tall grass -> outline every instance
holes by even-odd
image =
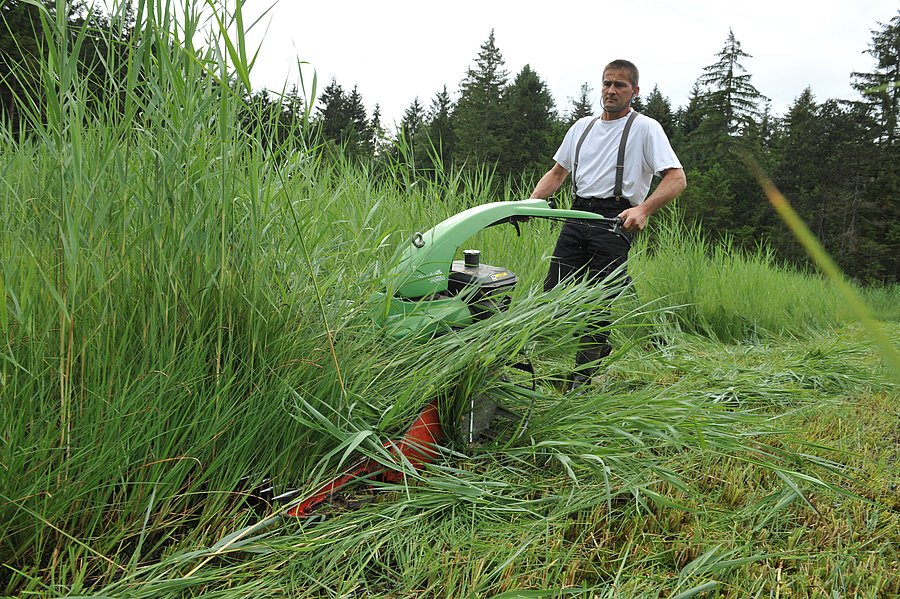
[[[197,2],[179,6],[148,0],[135,3],[137,28],[130,39],[111,40],[125,76],[105,83],[116,104],[94,102],[74,57],[85,30],[72,32],[62,16],[43,24],[52,53],[44,66],[44,104],[24,104],[30,134],[19,138],[0,130],[0,291],[0,394],[0,555],[0,588],[7,593],[159,596],[189,594],[335,596],[492,594],[511,589],[584,586],[609,593],[625,569],[612,564],[631,541],[623,536],[598,549],[590,544],[615,524],[623,502],[646,514],[672,503],[697,510],[691,486],[669,461],[690,451],[727,456],[786,481],[781,492],[798,497],[824,467],[766,440],[772,429],[762,417],[715,398],[716,380],[704,394],[694,385],[608,390],[598,385],[579,397],[562,397],[549,382],[561,375],[590,308],[609,305],[614,290],[578,284],[543,295],[538,289],[552,241],[550,223],[530,223],[520,239],[512,228],[492,229],[475,239],[491,263],[508,265],[521,275],[513,310],[428,344],[383,336],[372,318],[372,299],[411,234],[486,198],[488,173],[470,177],[444,167],[430,180],[374,176],[372,166],[324,159],[299,131],[278,148],[264,147],[242,127],[239,115],[249,65],[238,4],[230,14],[216,3],[217,20],[204,17]],[[775,268],[769,258],[749,258],[694,244],[693,250],[646,252],[635,261],[636,312],[649,321],[727,340],[831,326],[836,312],[820,283]],[[260,518],[247,504],[242,476],[310,487],[338,468],[349,448],[387,461],[382,442],[399,434],[427,399],[440,398],[444,418],[453,423],[465,399],[486,392],[531,415],[527,433],[509,444],[497,443],[472,451],[451,439],[440,463],[384,490],[387,498],[308,530],[287,521],[229,549],[219,541]],[[819,383],[774,375],[767,391],[743,370],[729,393],[763,403]],[[763,282],[807,286],[781,304],[785,290],[744,298],[727,283],[739,280],[753,290]],[[536,363],[536,386],[509,373],[504,366],[524,356]],[[849,385],[875,384],[864,372],[848,367]],[[708,583],[685,575],[678,592]],[[700,264],[711,253],[717,274]],[[791,306],[795,317],[768,315]]]
[[[650,245],[642,239],[631,262],[631,271],[636,280],[637,299],[644,303],[662,300],[673,308],[667,312],[669,323],[683,331],[704,335],[726,342],[740,341],[768,335],[805,336],[811,331],[843,325],[849,319],[837,293],[820,278],[800,273],[778,262],[772,251],[763,246],[752,252],[735,248],[727,238],[719,244],[708,241],[697,227],[682,223],[676,207],[657,222]]]

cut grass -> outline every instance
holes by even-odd
[[[898,455],[896,390],[877,376],[867,382],[842,387],[838,395],[808,379],[802,380],[818,397],[781,416],[782,402],[764,402],[761,417],[776,423],[767,436],[768,451],[796,451],[785,455],[817,455],[816,461],[826,465],[819,475],[843,491],[836,493],[787,474],[795,488],[770,469],[755,466],[753,456],[685,448],[674,452],[648,441],[648,452],[661,452],[663,469],[652,469],[636,480],[645,493],[617,483],[609,500],[598,476],[579,475],[574,482],[564,463],[514,447],[508,455],[489,447],[467,460],[459,456],[425,474],[424,482],[381,494],[358,510],[342,513],[306,530],[288,522],[263,540],[207,565],[188,579],[177,580],[192,564],[178,554],[135,571],[131,584],[115,583],[103,592],[141,596],[176,594],[189,588],[203,593],[290,592],[299,596],[488,596],[543,591],[599,596],[659,597],[704,589],[720,597],[743,597],[749,593],[786,596],[891,596],[897,592],[896,546],[900,538],[900,516],[894,499],[898,476],[892,467]],[[756,369],[757,357],[744,351],[739,358],[718,353],[721,345],[693,340],[688,352],[666,357],[668,363],[689,359],[693,376],[722,367]],[[606,406],[602,413],[612,417],[616,401],[625,407],[660,384],[650,375],[640,393],[633,373],[618,367],[612,369],[596,399]],[[806,355],[810,341],[777,345],[781,357]],[[591,444],[582,434],[558,435],[557,450]],[[651,363],[659,357],[633,349],[629,358]],[[617,452],[610,436],[603,453],[614,464]],[[550,417],[547,424],[571,430],[571,424]],[[730,433],[739,437],[749,432],[738,424]],[[867,367],[862,359],[857,364],[861,378]],[[544,434],[539,421],[534,432],[539,440]],[[753,386],[749,376],[738,392]]]

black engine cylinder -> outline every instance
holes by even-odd
[[[453,261],[449,278],[448,289],[451,294],[465,294],[468,306],[474,318],[480,320],[508,308],[510,301],[509,293],[514,289],[518,277],[511,271],[507,269],[477,262],[473,265],[472,257],[467,254],[468,266],[464,260]]]

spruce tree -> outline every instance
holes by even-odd
[[[900,12],[888,23],[879,23],[881,30],[872,30],[873,38],[867,51],[876,61],[875,71],[868,73],[854,72],[852,76],[854,80],[853,87],[863,94],[863,102],[869,106],[878,119],[877,141],[881,144],[889,147],[894,145],[900,138],[900,87]]]
[[[546,84],[529,65],[525,65],[505,92],[504,97],[506,113],[504,120],[506,127],[505,145],[500,163],[499,174],[506,175],[519,176],[528,168],[534,169],[546,164],[551,151],[551,138],[554,132],[554,124],[556,120],[555,105],[551,94]]]
[[[424,119],[424,111],[418,97],[406,108],[397,129],[397,143],[394,149],[395,159],[409,167],[419,168],[420,155],[424,158],[428,153],[422,149],[420,140],[422,132]]]
[[[759,104],[766,99],[750,82],[751,77],[741,63],[743,59],[753,57],[742,50],[740,42],[735,39],[733,31],[729,29],[729,34],[724,46],[715,56],[719,57],[717,62],[704,68],[704,74],[699,78],[699,83],[707,88],[706,101],[708,111],[718,113],[728,135],[738,135],[759,116]]]
[[[319,98],[319,106],[316,120],[323,138],[331,141],[339,147],[345,142],[344,135],[349,125],[349,110],[347,97],[343,89],[333,78],[330,84],[325,88]]]
[[[860,106],[872,120],[868,139],[879,151],[868,163],[871,168],[870,178],[866,187],[864,214],[869,218],[860,219],[860,244],[866,247],[865,255],[858,258],[867,269],[866,276],[871,279],[896,282],[900,275],[900,208],[897,201],[900,191],[900,11],[887,23],[879,23],[880,29],[872,31],[873,37],[867,52],[875,59],[875,69],[869,73],[853,73],[854,87],[864,94]],[[877,219],[867,215],[878,215]]]
[[[296,85],[292,85],[290,89],[283,97],[282,102],[286,122],[293,126],[304,126],[308,119],[310,107],[307,103],[305,98],[299,93],[299,89]]]
[[[453,110],[453,105],[449,94],[446,85],[433,98],[427,113],[424,127],[425,133],[425,140],[434,160],[441,165],[448,166],[452,161],[456,146],[456,141],[451,117]]]
[[[482,45],[473,68],[468,68],[466,77],[461,83],[461,93],[453,114],[454,130],[457,142],[457,148],[460,158],[469,162],[495,164],[503,152],[505,123],[502,96],[506,87],[508,74],[504,67],[503,57],[495,42],[494,30]]]
[[[567,125],[570,126],[580,119],[594,114],[594,109],[590,97],[592,90],[588,83],[586,82],[581,85],[578,98],[570,99],[571,106],[567,119]]]
[[[698,83],[695,82],[689,95],[687,106],[678,109],[675,116],[676,124],[676,128],[673,143],[676,147],[681,147],[686,143],[686,139],[698,129],[703,120],[703,93]]]
[[[790,107],[785,117],[785,133],[779,148],[781,158],[773,173],[775,182],[820,240],[825,243],[826,239],[824,211],[818,197],[823,181],[823,169],[827,167],[829,149],[821,143],[825,134],[824,124],[820,117],[819,108],[811,89],[807,87]],[[771,242],[782,257],[797,262],[805,262],[803,248],[789,235],[783,235],[784,225],[774,214],[770,214],[765,226],[771,233]]]
[[[765,204],[758,186],[734,151],[737,146],[753,148],[755,142],[750,134],[759,115],[759,104],[767,99],[752,84],[741,61],[751,56],[744,51],[730,30],[728,37],[714,64],[707,66],[695,85],[688,109],[682,116],[682,126],[687,133],[678,148],[679,156],[686,167],[691,184],[684,194],[685,204],[697,210],[696,218],[707,224],[706,231],[730,235],[739,245],[753,246],[757,241],[757,228],[764,216]],[[697,174],[717,172],[716,177],[702,177]],[[721,193],[723,185],[727,187],[728,193]]]
[[[355,85],[348,95],[333,78],[331,82],[320,95],[316,123],[323,139],[331,142],[335,148],[339,148],[349,156],[368,157],[374,153],[373,133],[361,95]]]
[[[647,96],[643,112],[646,115],[658,121],[669,138],[671,139],[675,131],[675,117],[672,111],[670,101],[660,93],[658,86],[654,86],[652,92]]]
[[[827,99],[816,111],[817,127],[821,156],[813,158],[817,164],[811,166],[818,175],[810,204],[813,213],[801,214],[809,220],[823,244],[837,262],[853,276],[862,279],[878,278],[883,273],[880,243],[886,240],[883,230],[876,232],[886,222],[891,220],[891,205],[896,204],[894,197],[878,178],[884,154],[870,138],[873,120],[862,105]]]
[[[381,110],[380,105],[376,102],[369,124],[370,143],[375,156],[380,156],[383,152],[388,143],[385,129],[381,122]]]
[[[817,104],[811,90],[807,88],[790,108],[785,118],[777,149],[780,159],[773,171],[776,184],[832,257],[850,276],[863,281],[897,281],[897,230],[896,181],[886,150],[873,136],[878,122],[864,103],[830,100]],[[779,256],[801,264],[810,264],[807,255],[785,232],[785,225],[771,214],[764,227],[770,234],[770,243],[778,250]]]
[[[358,90],[357,86],[354,86],[347,98],[347,114],[348,120],[347,129],[344,135],[347,150],[351,155],[364,156],[371,156],[373,152],[372,135],[369,121],[362,97]]]
[[[642,97],[639,95],[632,99],[630,105],[632,109],[642,114],[645,110],[644,102]]]
[[[419,132],[423,124],[425,116],[423,108],[417,96],[405,111],[401,120],[398,133],[407,143],[411,143]]]

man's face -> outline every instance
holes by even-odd
[[[618,113],[623,111],[629,106],[632,99],[638,94],[639,88],[632,85],[628,71],[617,69],[609,69],[604,74],[602,84],[602,91],[601,95],[604,111],[611,113]]]

